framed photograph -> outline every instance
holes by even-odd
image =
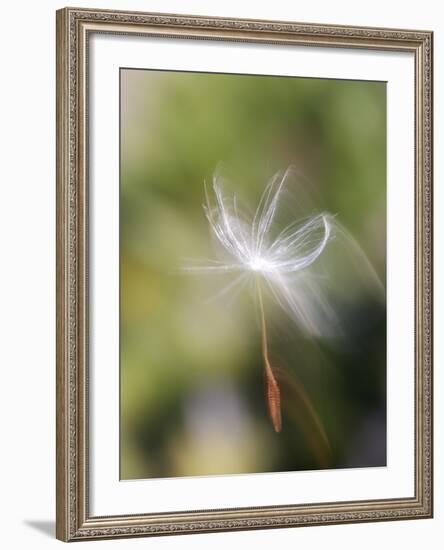
[[[432,517],[432,32],[67,8],[57,11],[57,537],[63,541],[421,518]]]

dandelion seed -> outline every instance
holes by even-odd
[[[184,270],[192,272],[227,273],[238,273],[237,278],[219,292],[222,296],[249,277],[254,280],[261,321],[262,347],[266,384],[266,392],[270,417],[276,433],[282,430],[280,395],[279,386],[274,374],[268,351],[267,329],[262,286],[266,287],[279,306],[283,309],[301,326],[310,333],[317,334],[319,328],[314,320],[313,307],[306,293],[302,293],[295,281],[299,274],[311,266],[323,252],[333,235],[333,215],[323,212],[302,220],[294,220],[288,224],[275,236],[275,220],[284,189],[292,167],[283,172],[279,172],[270,180],[261,197],[255,213],[252,219],[240,208],[236,196],[224,196],[218,176],[213,177],[213,198],[205,186],[205,202],[203,208],[211,230],[225,255],[227,260],[211,260],[201,265],[187,266]]]

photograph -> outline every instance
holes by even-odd
[[[439,2],[403,3],[312,0],[306,3],[181,0],[119,0],[34,2],[2,4],[2,151],[2,296],[2,449],[2,547],[8,550],[56,550],[73,541],[86,549],[227,550],[441,550],[444,530],[444,439],[443,372],[444,294],[436,283],[444,279],[444,187],[435,177],[443,173],[444,109],[437,105],[443,96],[444,24]]]
[[[387,119],[386,82],[376,81],[120,68],[120,175],[119,210],[120,244],[120,480],[380,467],[387,465],[386,379]]]
[[[288,20],[75,8],[56,10],[56,94],[57,266],[56,319],[56,537],[65,541],[295,527],[430,518],[433,514],[432,413],[433,360],[432,323],[432,77],[433,31],[393,27],[310,23]]]

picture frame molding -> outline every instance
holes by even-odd
[[[429,518],[433,516],[433,447],[432,297],[432,233],[433,219],[432,186],[433,159],[432,150],[432,69],[433,33],[429,31],[405,30],[167,14],[64,8],[56,13],[57,81],[56,99],[57,147],[56,171],[57,189],[57,253],[56,446],[56,537],[64,541],[106,538],[240,530],[406,519]],[[415,497],[408,498],[199,511],[94,517],[90,515],[88,501],[88,173],[87,156],[88,134],[87,91],[88,37],[91,33],[110,33],[195,39],[286,44],[412,52],[415,59],[415,420]]]

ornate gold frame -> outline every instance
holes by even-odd
[[[57,538],[65,541],[104,538],[271,528],[310,525],[432,517],[432,489],[432,40],[433,32],[251,20],[65,8],[57,12],[57,399],[57,477],[56,484]],[[88,419],[87,396],[88,361],[87,309],[88,291],[87,264],[88,235],[87,220],[87,163],[86,46],[91,32],[105,32],[267,43],[304,44],[315,46],[344,47],[413,52],[415,59],[416,74],[415,91],[415,250],[416,254],[415,277],[415,332],[415,496],[411,498],[255,508],[229,509],[210,511],[146,514],[131,516],[91,517],[88,510]]]

